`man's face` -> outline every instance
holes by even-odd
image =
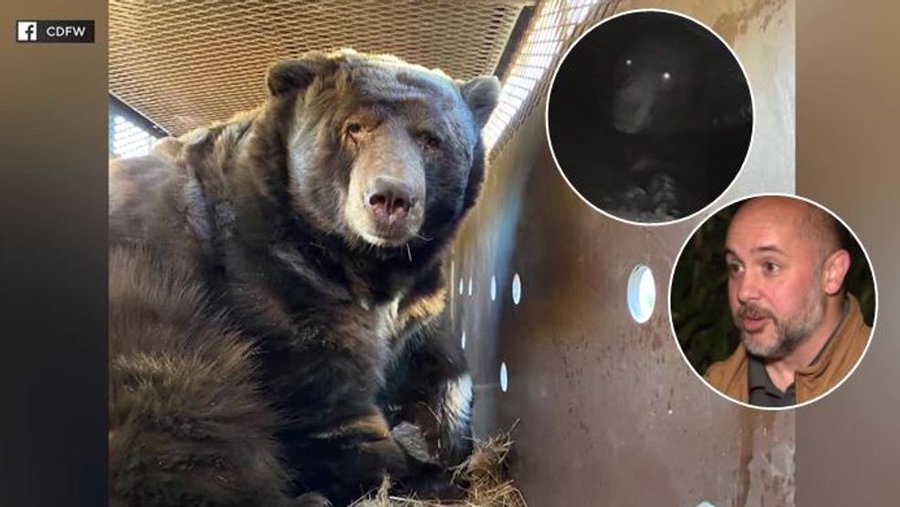
[[[761,198],[745,204],[731,222],[726,239],[726,262],[729,274],[729,301],[735,324],[740,329],[742,341],[748,352],[762,358],[781,359],[791,352],[818,327],[824,316],[826,296],[822,287],[820,248],[810,236],[800,231],[804,203],[788,200]]]

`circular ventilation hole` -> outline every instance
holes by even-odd
[[[627,287],[627,300],[629,311],[633,319],[639,323],[644,323],[649,319],[653,311],[655,304],[656,292],[654,278],[649,267],[641,264],[633,269],[629,277]]]
[[[512,283],[512,298],[513,302],[517,305],[520,303],[522,292],[522,286],[519,274],[517,272],[514,276]]]

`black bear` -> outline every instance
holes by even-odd
[[[314,54],[273,66],[266,77],[270,97],[257,109],[165,142],[152,156],[112,162],[110,173],[110,431],[111,503],[115,505],[295,505],[346,504],[380,484],[386,474],[407,490],[438,496],[454,493],[445,471],[470,453],[471,383],[459,345],[446,334],[444,259],[459,223],[476,201],[485,172],[481,131],[498,100],[500,82],[492,76],[461,82],[390,56],[364,55],[347,50],[331,54]],[[403,420],[416,424],[434,459],[420,462],[393,438],[391,428]]]

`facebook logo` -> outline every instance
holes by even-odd
[[[34,43],[93,43],[95,28],[93,20],[37,20],[35,21],[17,21],[17,42]]]
[[[37,42],[38,29],[36,21],[17,21],[17,42]]]

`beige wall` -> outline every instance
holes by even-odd
[[[878,505],[900,505],[900,421],[900,339],[900,316],[895,308],[900,297],[900,270],[896,267],[900,251],[897,217],[900,213],[900,169],[897,157],[900,138],[900,67],[897,22],[900,18],[900,5],[896,2],[867,2],[863,10],[856,4],[833,0],[804,1],[798,10],[798,156],[797,192],[820,201],[841,216],[858,235],[871,258],[878,287],[878,315],[870,349],[855,373],[840,388],[824,400],[797,413],[797,502],[803,506]]]

